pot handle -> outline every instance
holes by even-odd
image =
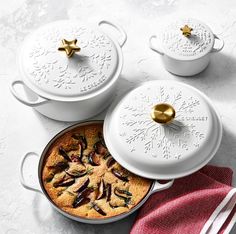
[[[24,188],[25,188],[29,190],[41,193],[43,192],[40,189],[40,188],[33,187],[32,185],[28,185],[25,181],[23,170],[24,168],[25,160],[29,157],[35,156],[38,157],[40,156],[36,153],[34,152],[29,152],[25,154],[22,159],[20,165],[20,182]]]
[[[156,35],[152,35],[149,39],[149,45],[150,49],[151,49],[156,52],[160,54],[160,55],[164,55],[164,53],[159,50],[154,46],[152,42],[153,42],[153,39],[157,39],[157,36]]]
[[[164,190],[169,188],[173,185],[174,181],[175,180],[171,180],[164,184],[162,184],[157,181],[153,182],[155,183],[152,191],[151,194]]]
[[[214,45],[211,51],[212,52],[218,52],[222,50],[224,46],[224,44],[225,44],[223,39],[219,38],[218,36],[214,34],[214,38],[220,41],[221,43],[219,47],[220,48],[214,48]]]
[[[117,30],[120,34],[121,36],[118,40],[118,42],[120,46],[120,47],[124,47],[123,46],[125,43],[127,39],[127,35],[125,31],[122,29],[123,28],[119,26],[106,20],[103,20],[99,22],[98,25],[100,26],[104,24],[110,25],[111,26]]]
[[[30,101],[23,98],[22,98],[16,90],[15,88],[17,84],[18,85],[26,86],[24,82],[20,80],[16,80],[12,82],[10,88],[11,92],[17,100],[24,104],[28,106],[33,107],[39,106],[48,102],[49,102],[49,100],[40,96],[36,94],[34,95],[37,95],[37,100],[35,101]]]

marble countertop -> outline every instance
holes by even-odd
[[[1,167],[0,174],[1,187],[0,192],[0,233],[14,234],[19,233],[29,234],[66,233],[70,234],[77,233],[104,233],[123,234],[128,233],[135,217],[135,214],[121,221],[105,225],[89,225],[75,222],[65,218],[52,209],[50,205],[42,195],[24,189],[19,182],[19,165],[20,159],[27,151],[35,151],[40,153],[49,140],[58,132],[72,123],[57,122],[43,116],[16,101],[9,91],[9,84],[13,79],[20,78],[16,62],[17,51],[22,41],[27,34],[39,26],[58,19],[75,18],[95,24],[103,18],[119,23],[127,31],[128,39],[123,49],[125,63],[119,80],[117,98],[138,83],[149,80],[161,79],[178,80],[194,86],[204,92],[213,102],[218,109],[223,123],[224,131],[221,146],[210,164],[232,167],[234,171],[234,186],[236,186],[236,17],[236,0],[217,0],[213,1],[201,0],[197,1],[181,0],[121,0],[117,1],[103,0],[9,0],[0,2],[0,119],[0,163]],[[195,77],[185,78],[175,76],[167,72],[163,67],[159,56],[151,51],[148,47],[148,39],[150,35],[157,34],[162,23],[175,17],[181,17],[197,18],[207,23],[215,33],[225,40],[225,47],[222,52],[213,55],[208,69]],[[37,164],[36,160],[28,166],[31,183],[35,183]],[[103,118],[103,112],[97,119]],[[231,232],[236,234],[236,228]]]

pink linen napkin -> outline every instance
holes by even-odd
[[[152,195],[139,211],[130,233],[133,234],[201,234],[205,233],[210,234],[223,234],[229,233],[233,225],[236,221],[236,188],[231,187],[233,171],[229,168],[217,167],[208,165],[199,171],[189,176],[175,180],[175,181],[171,188],[164,191],[158,192]]]

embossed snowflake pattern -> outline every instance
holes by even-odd
[[[191,96],[184,99],[181,91],[175,92],[172,87],[169,92],[165,92],[166,88],[161,86],[156,95],[145,95],[144,93],[140,93],[137,97],[133,98],[132,104],[127,104],[123,107],[124,111],[120,117],[120,119],[123,129],[120,135],[130,147],[130,149],[135,149],[135,144],[143,144],[144,148],[144,153],[150,155],[155,158],[158,157],[154,151],[158,148],[162,153],[162,158],[167,159],[174,158],[178,160],[182,155],[177,149],[181,151],[188,151],[193,147],[197,148],[200,146],[201,140],[205,138],[205,134],[197,130],[198,129],[195,122],[185,122],[179,119],[186,115],[191,116],[195,113],[195,109],[201,104],[199,100]],[[177,115],[174,122],[168,125],[159,125],[150,118],[150,110],[156,103],[168,103],[177,108]],[[129,129],[128,134],[125,129]]]
[[[48,77],[51,71],[54,70],[54,67],[57,62],[57,61],[50,62],[42,64],[40,64],[36,61],[34,64],[34,68],[32,72],[30,74],[34,77],[35,81],[39,83],[39,84],[43,81],[44,83],[48,83],[49,82],[49,78]]]
[[[89,43],[89,44],[91,47],[92,48],[109,48],[107,47],[111,45],[110,40],[109,42],[105,36],[101,34],[102,35],[98,35],[93,32],[92,31],[93,35],[92,38]]]
[[[40,85],[46,84],[54,88],[72,89],[75,85],[79,85],[81,90],[84,92],[95,88],[105,82],[109,77],[112,55],[112,45],[109,39],[101,33],[97,33],[94,31],[89,30],[83,27],[75,27],[67,28],[63,27],[61,28],[54,28],[51,30],[46,30],[40,37],[38,36],[35,42],[30,48],[29,55],[31,62],[28,69],[34,80]],[[83,53],[77,56],[84,56],[77,60],[73,59],[69,60],[64,57],[60,56],[60,52],[58,51],[58,47],[65,34],[72,38],[76,37]],[[54,77],[54,74],[59,77]]]

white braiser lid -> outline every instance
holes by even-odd
[[[107,114],[104,123],[104,135],[105,141],[110,152],[117,161],[124,167],[134,173],[143,177],[154,179],[171,179],[181,177],[192,173],[204,166],[215,154],[221,141],[222,129],[221,123],[219,118],[208,98],[202,93],[196,89],[188,85],[174,81],[157,80],[146,82],[131,91],[118,103],[113,104]],[[160,103],[166,103],[172,106],[175,111],[175,117],[173,121],[167,124],[161,124],[154,121],[151,116],[151,111],[154,106]]]
[[[189,18],[190,19],[182,19],[174,21],[164,26],[161,33],[160,38],[163,50],[165,54],[175,59],[180,60],[192,60],[197,59],[205,55],[211,51],[214,45],[214,34],[208,26],[202,22],[198,20]]]
[[[116,76],[120,73],[123,61],[121,51],[118,43],[112,40],[105,34],[98,29],[89,27],[77,20],[63,20],[50,23],[38,29],[29,35],[25,40],[21,49],[19,60],[21,70],[24,82],[34,91],[43,97],[55,100],[72,100],[85,99],[109,85],[113,82]],[[62,44],[63,39],[68,41],[77,40],[76,46],[80,47],[80,51],[75,53],[72,57],[67,57],[66,52],[57,50]]]

